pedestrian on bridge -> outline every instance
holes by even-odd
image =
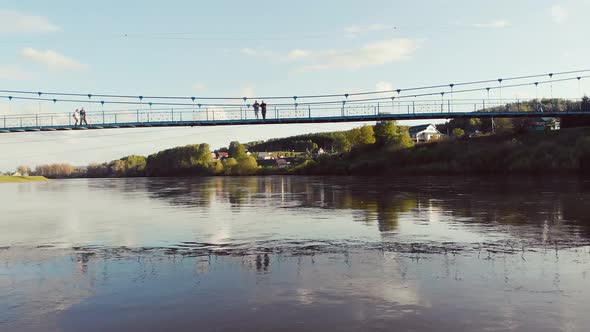
[[[81,107],[80,114],[80,124],[81,126],[83,122],[85,125],[89,125],[88,124],[86,120],[86,112],[83,107],[82,109]]]
[[[262,114],[263,121],[264,120],[266,119],[267,105],[263,100],[260,105]]]
[[[256,119],[260,118],[259,117],[259,111],[260,105],[257,100],[256,100],[254,104],[252,105],[253,107]]]
[[[75,126],[77,126],[79,121],[79,111],[77,108],[73,114],[73,118],[75,119]]]

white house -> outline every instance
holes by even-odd
[[[275,159],[275,157],[269,153],[267,152],[258,152],[258,160],[270,160]]]
[[[416,142],[427,142],[427,141],[440,139],[444,135],[437,130],[435,125],[431,124],[426,124],[422,125],[413,126],[409,128],[409,133],[412,139]]]

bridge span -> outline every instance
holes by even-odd
[[[590,112],[581,108],[544,108],[540,107],[533,111],[520,107],[520,103],[486,104],[485,100],[479,103],[469,103],[457,101],[452,104],[438,101],[438,103],[414,102],[392,103],[388,105],[377,104],[357,105],[338,107],[314,107],[310,105],[297,107],[270,107],[265,120],[260,113],[257,119],[252,108],[215,108],[145,109],[114,111],[88,111],[86,116],[88,124],[76,125],[72,113],[50,113],[7,115],[0,117],[0,133],[20,133],[25,132],[83,130],[126,128],[161,127],[249,125],[315,123],[369,122],[387,120],[420,120],[462,118],[505,118],[528,117],[561,117],[571,115],[578,115],[590,116]]]

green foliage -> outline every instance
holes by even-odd
[[[223,174],[228,175],[232,175],[234,171],[234,169],[238,167],[238,161],[234,158],[230,157],[223,160]]]
[[[499,134],[509,134],[514,132],[514,124],[512,119],[508,118],[494,118],[493,120],[494,122],[495,132]]]
[[[215,160],[213,161],[212,161],[209,167],[209,171],[211,174],[220,175],[224,173],[224,166],[222,162],[223,161]]]
[[[238,159],[237,162],[238,162],[237,167],[233,168],[234,173],[232,174],[237,175],[252,175],[256,173],[258,168],[258,166],[256,160],[251,156],[245,156],[243,157]]]
[[[333,145],[332,147],[335,152],[343,152],[348,151],[351,147],[351,145],[345,132],[339,132],[334,134],[334,140]]]
[[[208,144],[200,144],[198,145],[189,145],[182,147],[178,147],[161,151],[155,154],[150,155],[147,159],[145,169],[147,176],[193,175],[201,175],[210,174],[210,165],[213,160],[211,154]]]
[[[385,145],[393,143],[398,132],[398,129],[395,121],[380,121],[375,125],[374,132],[376,143],[380,145]]]
[[[265,142],[252,142],[248,144],[248,149],[252,152],[257,151],[261,152],[274,151],[285,151],[310,152],[316,149],[321,148],[327,151],[340,152],[348,152],[351,148],[373,143],[375,142],[373,127],[366,125],[365,126],[347,131],[329,132],[323,133],[309,134],[269,140]]]
[[[454,128],[452,132],[452,136],[455,137],[461,137],[465,134],[463,129],[458,128]]]
[[[238,159],[243,157],[246,156],[246,151],[245,146],[236,141],[231,141],[229,147],[229,153],[230,157],[232,157]]]
[[[47,181],[47,178],[46,178],[42,176],[16,176],[4,175],[0,175],[0,183],[19,183],[37,181]]]
[[[228,175],[252,175],[257,173],[258,169],[258,165],[255,158],[251,156],[244,156],[238,159],[234,158],[228,158],[223,161],[223,174]]]
[[[398,127],[394,121],[381,121],[375,125],[374,132],[375,140],[377,145],[382,146],[387,146],[393,149],[402,149],[412,147],[414,143],[411,138],[407,129],[407,128]]]
[[[482,120],[479,118],[472,118],[470,119],[469,120],[469,124],[468,128],[470,131],[474,131],[479,130],[477,131],[482,131]]]
[[[143,175],[146,165],[147,161],[145,157],[133,155],[119,159],[123,162],[124,174],[127,176],[139,176]]]
[[[364,145],[373,144],[374,144],[376,140],[373,126],[365,125],[360,128],[359,143]]]

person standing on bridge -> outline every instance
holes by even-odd
[[[80,124],[81,126],[83,122],[85,125],[89,125],[88,124],[86,120],[86,112],[83,107],[82,109],[81,107],[80,114]]]
[[[79,121],[79,111],[77,108],[73,114],[73,118],[75,119],[75,126],[77,126]]]
[[[267,105],[263,100],[260,105],[261,109],[262,117],[264,121],[266,119]]]
[[[259,117],[259,109],[260,105],[257,100],[256,100],[254,104],[252,105],[253,107],[256,119],[260,118]]]

